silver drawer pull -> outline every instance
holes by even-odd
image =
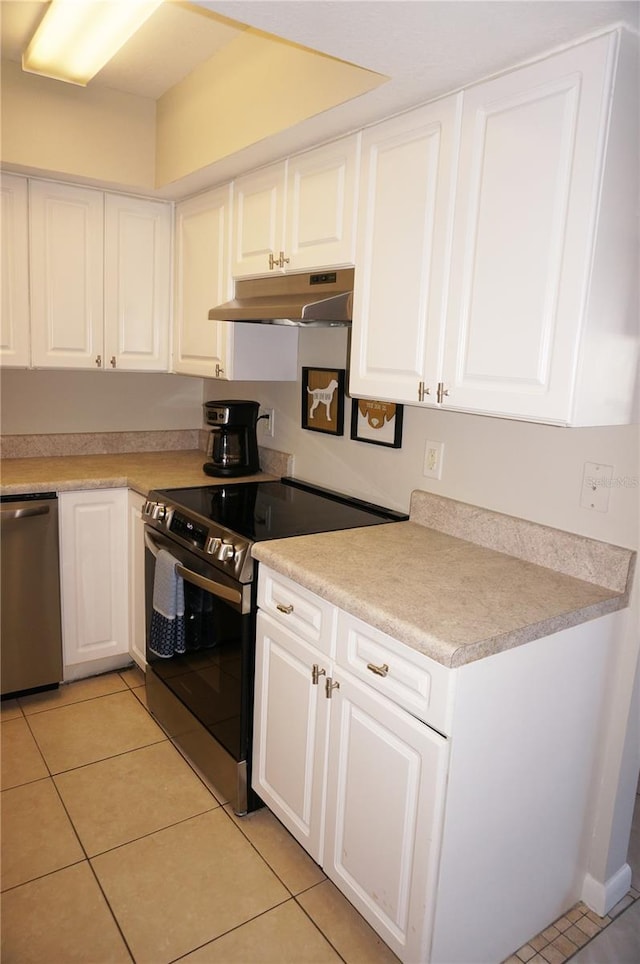
[[[386,677],[389,671],[389,667],[386,663],[381,666],[377,666],[371,663],[368,663],[366,668],[376,675]]]
[[[293,612],[294,608],[292,604],[285,604],[277,603],[276,607],[278,611],[288,615]]]

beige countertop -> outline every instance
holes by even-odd
[[[134,453],[4,459],[0,467],[1,478],[0,492],[5,495],[33,492],[74,490],[126,486],[144,495],[155,488],[187,487],[222,484],[229,480],[214,478],[205,474],[201,468],[207,457],[202,450],[181,450]],[[251,480],[274,477],[262,473],[251,476]],[[235,477],[232,481],[245,481],[250,477]]]
[[[631,551],[418,491],[412,494],[410,521],[255,544],[253,556],[340,607],[446,666],[455,667],[626,607],[635,554]],[[0,467],[2,495],[126,486],[146,496],[151,489],[221,484],[227,480],[213,478],[203,473],[204,451],[187,450],[4,459]],[[250,479],[277,477],[263,473]]]
[[[411,521],[255,544],[252,551],[255,558],[343,609],[447,667],[457,667],[626,607],[635,556],[634,552],[423,493],[412,496]],[[553,567],[478,543],[489,528],[494,543],[521,541],[524,549],[535,557],[546,551]],[[439,530],[444,524],[469,530],[465,538]],[[481,519],[477,528],[469,527],[469,514]],[[575,577],[582,570],[589,572],[589,579]],[[429,515],[438,527],[429,527]],[[594,575],[608,585],[592,581]]]

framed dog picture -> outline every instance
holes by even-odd
[[[351,439],[394,448],[401,448],[402,441],[403,405],[395,403],[355,398],[352,401],[351,424]]]
[[[344,410],[345,370],[322,368],[302,367],[302,428],[338,436],[344,435]]]

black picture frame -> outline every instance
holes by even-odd
[[[315,431],[336,436],[343,436],[344,429],[345,370],[341,369],[309,367],[302,367],[301,428],[311,431]]]
[[[351,439],[357,441],[398,449],[402,444],[403,411],[405,407],[401,404],[367,399],[353,398],[351,413]]]

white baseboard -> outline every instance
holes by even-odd
[[[582,897],[583,902],[599,916],[605,916],[627,893],[631,886],[632,873],[630,865],[626,863],[621,866],[617,872],[606,881],[602,882],[587,874],[583,882]]]

